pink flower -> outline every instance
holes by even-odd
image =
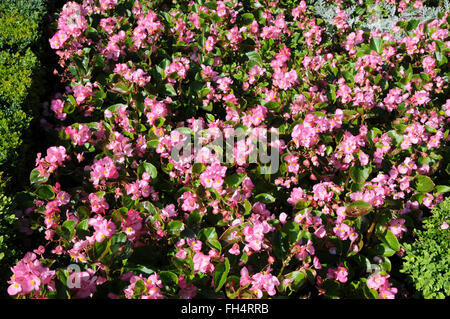
[[[92,179],[95,186],[98,185],[101,178],[114,179],[118,178],[119,174],[113,160],[109,157],[105,157],[99,160],[95,159],[94,162],[95,163],[91,166],[91,170],[90,174]]]
[[[214,37],[213,36],[209,36],[205,42],[204,47],[204,49],[208,52],[212,52],[214,50],[214,46],[216,41]]]
[[[240,254],[240,250],[239,245],[238,243],[234,243],[231,249],[229,249],[229,253],[234,255],[238,255]]]
[[[183,199],[182,210],[184,211],[191,212],[200,207],[197,203],[196,200],[196,195],[191,193],[192,192],[184,192],[181,197],[180,199]]]
[[[441,226],[439,227],[443,230],[445,230],[449,228],[449,224],[447,222],[443,222]]]
[[[333,231],[340,240],[345,240],[347,239],[349,235],[350,227],[347,225],[343,223],[339,224],[337,224],[333,229]]]
[[[378,273],[369,277],[367,281],[367,284],[369,288],[377,290],[386,283],[387,279],[390,276],[383,276],[382,274]]]
[[[278,278],[274,276],[267,272],[263,272],[255,274],[251,277],[251,283],[252,285],[249,290],[256,294],[259,299],[263,297],[264,292],[267,292],[269,296],[274,296],[276,293],[276,286],[280,285]]]
[[[51,110],[55,113],[56,117],[60,120],[65,120],[67,115],[66,113],[63,113],[64,106],[64,102],[60,99],[53,99],[51,102]]]
[[[339,266],[337,269],[328,269],[327,277],[330,279],[340,281],[338,282],[345,283],[347,280],[348,272],[346,268],[344,267]]]
[[[302,146],[308,148],[314,145],[318,142],[318,135],[316,129],[312,127],[311,123],[307,122],[305,122],[301,124],[297,124],[294,128],[292,132],[292,139],[298,147]]]
[[[405,221],[405,219],[401,218],[397,219],[394,219],[389,222],[388,227],[391,232],[397,237],[402,237],[403,233],[407,231],[407,229],[404,225]]]
[[[139,212],[132,209],[131,208],[128,212],[126,220],[122,220],[121,227],[124,232],[127,236],[129,240],[133,241],[137,239],[142,228],[142,217],[141,217]]]
[[[213,188],[219,191],[221,190],[224,180],[225,175],[226,173],[227,167],[223,166],[222,166],[218,163],[214,163],[206,168],[206,170],[200,174],[200,180],[202,184],[205,188]]]
[[[414,101],[418,104],[416,105],[422,105],[426,104],[430,101],[429,94],[427,91],[423,90],[416,92],[413,97]]]
[[[435,67],[435,59],[430,56],[426,56],[423,60],[422,63],[424,70],[427,73],[432,72],[432,71]]]
[[[94,218],[90,218],[88,221],[88,224],[94,227],[95,233],[94,232],[94,237],[97,242],[102,242],[105,238],[109,238],[115,233],[116,227],[114,223],[105,219],[100,215],[98,215]]]
[[[49,164],[57,166],[62,165],[63,161],[67,158],[65,146],[60,146],[58,147],[50,147],[47,151],[47,155],[45,159]]]
[[[13,274],[11,278],[8,282],[10,285],[7,290],[9,295],[16,295],[18,294],[24,296],[34,291],[36,295],[46,284],[49,290],[54,291],[54,284],[53,280],[56,276],[55,271],[50,271],[49,268],[43,267],[41,261],[37,259],[36,254],[29,252],[25,254],[23,259],[18,262],[15,266],[11,268]]]
[[[433,205],[434,196],[432,194],[428,193],[425,193],[426,197],[423,199],[422,204],[428,208],[433,208],[434,204]]]
[[[301,187],[295,187],[297,188],[293,188],[290,196],[287,201],[290,204],[294,206],[301,200],[304,200],[306,195],[304,193]]]
[[[201,252],[197,252],[193,257],[194,269],[195,272],[208,273],[213,272],[214,270],[214,266],[210,261],[210,256],[205,255]]]
[[[195,285],[191,283],[187,283],[184,277],[180,275],[178,280],[178,284],[180,288],[180,292],[179,293],[181,298],[186,299],[191,299],[195,297],[197,292],[197,289]]]
[[[83,103],[88,98],[92,96],[93,96],[93,87],[91,83],[87,83],[85,86],[81,85],[74,86],[73,89],[74,95],[77,105],[79,105]]]

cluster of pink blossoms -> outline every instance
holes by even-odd
[[[95,159],[93,164],[91,168],[91,173],[90,173],[93,183],[95,186],[99,184],[101,179],[103,178],[110,179],[115,179],[119,177],[119,173],[116,166],[115,165],[114,161],[109,157],[105,157],[99,160]],[[104,179],[101,182],[104,183]]]
[[[266,293],[270,296],[274,296],[276,293],[276,288],[280,283],[277,277],[270,274],[270,268],[265,272],[256,273],[250,277],[247,267],[243,267],[240,272],[241,276],[240,283],[241,286],[251,285],[250,290],[253,293],[259,298],[263,297],[264,293]]]
[[[389,275],[383,275],[380,273],[376,273],[368,278],[367,283],[368,287],[372,289],[378,290],[378,294],[381,299],[394,299],[395,295],[398,291],[398,289],[394,287],[391,287],[391,283],[387,279],[391,276]]]
[[[131,299],[137,296],[142,299],[163,299],[163,295],[161,294],[162,282],[157,274],[153,274],[146,278],[142,276],[137,276],[132,273],[128,273],[123,275],[121,279],[125,281],[129,281],[130,285],[124,290],[125,296],[126,298]],[[136,286],[138,283],[142,283],[142,285]]]
[[[48,149],[45,158],[41,158],[41,153],[37,153],[36,165],[37,170],[39,171],[41,176],[45,176],[47,177],[52,173],[60,166],[62,165],[64,161],[68,158],[65,147],[61,146],[58,147],[54,146]]]
[[[50,291],[55,291],[55,284],[53,280],[56,276],[55,271],[43,266],[40,260],[38,260],[36,254],[29,252],[12,269],[13,274],[10,281],[7,282],[11,285],[8,288],[8,294],[13,295],[27,295],[34,292],[36,298],[39,298],[39,292],[45,284]]]

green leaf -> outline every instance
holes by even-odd
[[[240,16],[240,17],[242,20],[244,25],[247,25],[252,23],[255,19],[254,15],[251,13],[245,13]]]
[[[367,214],[371,211],[372,207],[372,205],[364,201],[360,200],[353,202],[347,206],[346,213],[348,215],[352,217],[356,217],[363,216]]]
[[[308,282],[307,277],[307,275],[302,271],[294,271],[290,273],[288,273],[285,277],[288,279],[292,279],[293,281],[290,285],[292,290],[294,291],[298,291],[301,288]]]
[[[222,250],[222,247],[218,239],[208,239],[206,243],[211,248],[217,250],[219,253],[220,254]]]
[[[62,225],[62,226],[58,228],[58,234],[63,238],[68,241],[70,241],[73,237],[75,234],[75,230],[76,222],[73,220],[66,220]]]
[[[209,228],[204,228],[199,232],[198,237],[200,240],[205,241],[211,239],[217,239],[217,233],[215,227],[207,227]]]
[[[119,252],[120,248],[121,248],[127,243],[128,239],[125,233],[122,232],[114,234],[111,238],[111,251],[112,253],[116,253]]]
[[[246,199],[245,198],[243,206],[244,208],[244,215],[246,215],[250,214],[252,207],[251,203]]]
[[[255,195],[255,200],[264,203],[271,203],[275,202],[275,198],[271,194],[265,193],[261,193],[256,196]]]
[[[400,245],[398,240],[396,236],[389,230],[386,231],[386,232],[379,236],[381,237],[380,239],[385,243],[392,249],[397,252],[399,249],[400,251]]]
[[[299,241],[300,239],[301,234],[299,224],[293,221],[288,221],[283,225],[282,232],[286,234],[288,239],[290,243],[295,243]]]
[[[30,180],[31,184],[40,183],[44,183],[48,181],[48,177],[44,176],[42,176],[38,169],[33,169],[31,173],[30,174]]]
[[[281,105],[277,102],[275,101],[271,101],[267,103],[263,106],[267,107],[267,109],[272,110],[279,110],[280,106]]]
[[[178,284],[178,276],[174,273],[170,271],[162,271],[158,273],[159,276],[164,285],[171,287],[179,285]]]
[[[247,52],[246,55],[249,60],[252,63],[248,63],[250,64],[250,67],[252,67],[256,64],[261,67],[263,67],[263,61],[260,54],[259,53],[255,51],[250,51],[252,52]]]
[[[106,238],[101,242],[96,241],[94,244],[93,253],[94,251],[94,257],[95,261],[99,261],[104,258],[103,257],[107,255],[110,250],[111,242],[112,241],[108,238]]]
[[[310,201],[300,200],[296,203],[295,208],[301,210],[306,208],[310,206],[311,202]]]
[[[225,258],[225,261],[216,265],[214,273],[214,281],[215,291],[218,292],[226,282],[227,278],[230,268],[230,264],[228,258]]]
[[[434,189],[435,185],[429,176],[424,176],[420,175],[415,178],[416,183],[415,188],[415,189],[420,192],[425,193],[431,192]]]
[[[42,185],[44,186],[40,186],[37,191],[37,195],[41,198],[47,200],[51,200],[55,198],[55,194],[53,191],[52,187],[49,185]]]
[[[245,179],[246,175],[244,174],[240,174],[240,173],[238,174],[234,174],[226,177],[225,179],[225,183],[229,186],[235,188],[237,188],[242,182]]]
[[[123,95],[127,95],[129,94],[131,89],[124,84],[125,83],[119,82],[121,83],[116,83],[111,89],[112,92],[117,93]]]
[[[170,96],[177,96],[177,94],[174,88],[171,84],[166,84],[165,87],[165,93],[169,95]]]
[[[143,172],[146,172],[151,175],[149,176],[153,179],[155,179],[157,176],[157,169],[153,164],[146,162],[142,162],[139,168],[138,169],[138,174],[141,176]]]
[[[83,239],[90,234],[89,230],[88,219],[85,219],[80,222],[79,223],[76,228],[76,233],[79,238]]]
[[[447,64],[448,60],[447,58],[442,52],[436,51],[435,53],[436,59],[438,62],[438,66],[444,65]]]
[[[330,83],[328,87],[329,89],[329,95],[333,103],[337,102],[336,101],[336,89],[335,85],[331,84]]]
[[[437,187],[436,185],[435,192],[438,193],[445,193],[450,192],[450,187],[448,186],[442,185],[438,185]]]
[[[350,167],[350,176],[353,181],[358,184],[362,184],[366,181],[370,174],[372,170],[373,169],[369,166],[362,167],[358,165],[357,165]]]
[[[370,250],[370,253],[373,255],[385,257],[389,257],[394,255],[397,252],[394,250],[388,245],[384,243],[382,243],[377,245]]]
[[[203,172],[204,170],[205,172],[206,166],[202,163],[194,163],[192,169],[193,173],[195,173],[199,174]]]
[[[168,224],[167,228],[169,232],[169,233],[173,235],[178,234],[185,229],[185,226],[183,222],[176,220],[177,221],[172,221]]]
[[[134,292],[136,295],[140,295],[146,292],[146,286],[144,280],[140,279],[135,284],[134,288]]]
[[[373,37],[370,41],[370,48],[379,54],[383,53],[382,52],[383,46],[383,40],[381,38],[377,37]]]
[[[421,20],[409,20],[407,24],[406,29],[407,31],[411,31],[413,30],[419,25],[420,21]]]

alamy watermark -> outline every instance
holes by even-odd
[[[172,149],[170,155],[175,162],[180,162],[201,163],[205,164],[215,162],[236,164],[240,166],[248,164],[259,164],[260,174],[274,174],[278,172],[280,163],[280,146],[279,133],[277,129],[256,128],[246,129],[241,127],[233,128],[225,128],[223,131],[218,128],[214,128],[202,129],[201,127],[194,130],[183,128],[178,128],[171,132],[171,138],[177,143]]]

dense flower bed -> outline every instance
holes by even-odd
[[[61,75],[67,90],[51,101],[49,110],[56,118],[42,123],[59,131],[60,142],[37,156],[36,167],[31,173],[30,208],[24,212],[33,230],[41,232],[48,243],[27,254],[14,268],[8,291],[10,295],[40,298],[74,298],[97,297],[124,298],[189,298],[196,297],[263,298],[277,295],[376,298],[395,298],[400,284],[390,277],[393,260],[402,254],[400,243],[420,222],[421,215],[441,201],[448,185],[448,120],[450,112],[448,93],[449,11],[425,23],[400,21],[388,32],[362,30],[345,12],[353,1],[338,1],[331,27],[315,15],[314,5],[299,0],[294,6],[276,1],[174,1],[164,10],[149,9],[149,1],[87,0],[66,3],[58,19],[57,31],[49,43],[60,57]],[[223,160],[221,147],[206,147],[216,138],[239,135],[231,145],[232,163]],[[205,128],[197,153],[175,152]],[[252,160],[255,149],[266,151],[277,161]],[[398,12],[423,6],[421,1],[401,2]],[[366,18],[370,16],[370,3],[364,5]]]

